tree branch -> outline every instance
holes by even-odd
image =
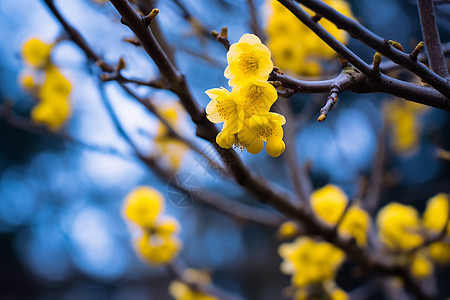
[[[407,54],[391,46],[386,39],[382,38],[361,25],[356,21],[340,13],[322,1],[314,0],[296,0],[307,7],[326,18],[336,25],[338,28],[346,30],[352,37],[359,40],[396,63],[406,68],[414,73],[445,96],[450,99],[450,84],[446,79],[439,76],[419,61],[415,61]],[[292,5],[292,0],[278,0],[281,2],[288,2]],[[354,63],[349,60],[349,62]]]
[[[417,0],[422,31],[431,69],[439,75],[445,78],[450,79],[449,72],[445,60],[440,40],[439,31],[437,26],[434,7],[433,0]]]

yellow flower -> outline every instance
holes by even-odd
[[[386,122],[390,126],[391,135],[390,139],[394,151],[400,154],[406,154],[412,152],[418,148],[420,140],[420,116],[427,110],[426,106],[401,99],[395,99],[386,103],[383,108],[383,111]]]
[[[29,74],[25,74],[20,77],[20,83],[25,89],[30,90],[36,87],[35,81],[33,76]]]
[[[449,209],[449,205],[448,194],[440,193],[428,200],[427,206],[423,216],[424,226],[429,229],[430,229],[436,233],[439,233],[443,229],[445,225],[447,225],[447,235],[450,235],[450,224],[446,224],[448,218]]]
[[[249,117],[255,114],[261,114],[268,113],[271,107],[278,97],[277,92],[274,86],[270,84],[266,81],[260,80],[248,81],[245,85],[234,87],[233,92],[236,96],[235,95],[236,100],[242,107],[245,112],[246,117]]]
[[[330,225],[335,225],[338,221],[344,211],[348,201],[347,197],[343,191],[338,187],[332,184],[328,184],[322,188],[316,190],[311,194],[310,198],[310,202],[313,212],[317,215],[319,219],[326,223]]]
[[[407,250],[418,246],[423,242],[423,238],[419,233],[421,225],[418,213],[414,207],[393,202],[387,205],[379,211],[376,221],[379,231],[379,238],[390,250]]]
[[[244,120],[244,112],[239,104],[237,104],[234,98],[234,93],[231,93],[224,88],[218,89],[219,88],[208,89],[205,93],[212,99],[209,103],[206,108],[207,117],[210,121],[214,123],[218,123],[225,122],[224,127],[228,128],[227,129],[228,133],[233,134],[238,132],[242,128]]]
[[[349,299],[348,294],[344,291],[342,289],[338,289],[338,288],[332,291],[330,295],[331,300],[345,300]]]
[[[283,152],[285,148],[285,144],[282,140],[283,136],[283,130],[281,126],[285,124],[286,120],[285,120],[284,116],[274,113],[269,112],[265,114],[255,114],[249,118],[248,125],[253,132],[255,133],[257,137],[267,142],[266,147],[266,152],[270,155],[274,157],[279,156]]]
[[[250,81],[255,79],[266,80],[273,69],[273,64],[271,60],[271,54],[269,49],[264,45],[263,45],[258,37],[252,34],[244,34],[237,43],[232,44],[227,54],[227,60],[229,64],[225,70],[224,75],[229,81],[229,86],[243,85],[246,81]]]
[[[49,62],[51,49],[52,49],[52,45],[44,43],[44,42],[36,38],[30,38],[23,46],[22,51],[22,55],[25,61],[29,64],[34,67],[41,67],[45,65]]]
[[[46,126],[51,130],[56,131],[60,129],[66,122],[70,116],[71,112],[70,102],[67,97],[55,97],[48,101],[42,102],[35,106],[31,112],[31,118],[34,122],[38,124],[42,124]]]
[[[153,264],[165,264],[173,260],[178,254],[181,249],[182,245],[180,240],[177,236],[173,235],[161,235],[156,233],[152,233],[144,231],[143,235],[135,242],[135,246],[136,250],[140,257],[149,262]]]
[[[368,214],[362,209],[357,206],[353,205],[348,208],[348,209],[344,216],[342,221],[339,226],[338,233],[343,236],[349,236],[354,237],[357,243],[361,247],[367,245],[367,233],[370,226],[370,218]]]
[[[299,230],[299,226],[296,222],[290,221],[284,221],[280,226],[277,232],[277,236],[282,239],[289,239],[295,237],[299,234],[300,228]]]
[[[436,243],[432,243],[429,247],[429,252],[432,259],[437,262],[442,264],[446,264],[450,263],[450,244],[445,243],[441,242],[434,242]]]
[[[123,213],[126,218],[140,226],[145,227],[152,227],[158,217],[164,209],[164,199],[162,195],[156,190],[150,187],[144,186],[136,188],[126,196]]]
[[[186,269],[182,276],[184,282],[178,280],[174,280],[169,286],[169,291],[172,296],[177,300],[217,300],[217,298],[211,296],[201,292],[197,290],[192,289],[187,283],[192,284],[196,284],[204,286],[209,285],[211,281],[208,272],[200,271],[192,269]]]
[[[286,274],[293,274],[292,280],[292,284],[297,287],[302,287],[311,284],[320,283],[334,278],[338,269],[345,258],[345,253],[331,244],[326,242],[316,242],[308,237],[301,237],[296,239],[293,243],[287,243],[280,245],[278,253],[283,259],[281,266],[281,271]]]
[[[239,132],[235,134],[230,133],[227,127],[224,127],[222,131],[216,136],[216,141],[220,147],[228,149],[234,146],[243,149],[245,148],[249,153],[254,154],[258,154],[263,149],[264,145],[263,140],[256,135],[250,128],[248,124],[248,120],[245,120],[245,124]]]
[[[43,101],[52,101],[53,98],[62,97],[68,97],[70,94],[72,88],[71,84],[63,75],[56,66],[51,66],[45,69],[45,80],[39,92],[39,98]]]
[[[428,277],[432,274],[433,270],[433,265],[429,259],[424,251],[418,251],[414,256],[411,267],[411,271],[414,276],[418,278],[423,278]]]
[[[184,155],[188,148],[186,144],[168,134],[168,129],[160,121],[157,133],[154,140],[154,147],[157,152],[162,155],[162,157],[173,170],[177,170],[180,168]],[[181,106],[177,103],[168,107],[158,109],[162,117],[176,130],[180,130],[180,120],[184,113]]]

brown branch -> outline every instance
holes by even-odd
[[[385,160],[386,149],[385,148],[385,143],[387,132],[387,127],[384,123],[378,138],[377,149],[374,160],[372,165],[371,172],[370,182],[365,199],[364,204],[366,211],[370,214],[374,213],[378,205],[380,198],[383,182],[382,183]]]
[[[49,9],[52,13],[58,20],[60,22],[64,29],[68,34],[71,40],[72,40],[84,51],[86,55],[89,60],[96,63],[106,72],[110,72],[115,71],[113,67],[107,64],[89,47],[87,43],[77,30],[70,25],[63,17],[55,6],[53,0],[43,0]]]
[[[429,59],[431,69],[439,75],[445,78],[450,79],[449,72],[445,60],[443,51],[441,45],[439,33],[436,20],[434,7],[433,0],[417,0],[422,31],[427,52]]]
[[[332,79],[319,81],[308,81],[295,79],[286,75],[282,75],[272,72],[269,79],[273,81],[280,81],[284,86],[292,89],[296,92],[307,93],[328,93],[334,85],[340,86],[340,92],[347,90],[351,90],[358,93],[369,93],[380,92],[390,94],[407,100],[450,111],[450,98],[445,97],[440,93],[432,88],[418,85],[403,81],[381,74],[375,80],[370,78],[351,67],[347,67],[336,77]]]
[[[336,25],[338,28],[346,30],[352,37],[359,40],[396,63],[406,68],[414,73],[449,99],[450,99],[450,83],[445,79],[435,73],[419,61],[414,61],[408,54],[396,49],[389,44],[387,40],[370,31],[354,20],[342,14],[323,2],[324,1],[312,0],[296,0],[315,12],[320,14],[327,19]],[[278,1],[288,3],[292,6],[293,5],[292,0],[280,0]],[[299,9],[294,7],[294,11]],[[353,62],[349,60],[350,63],[354,64]],[[337,52],[342,55],[338,50]],[[355,67],[359,68],[356,64]]]

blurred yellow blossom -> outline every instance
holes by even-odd
[[[339,289],[337,288],[332,291],[330,295],[331,300],[345,300],[349,299],[349,297],[347,293],[341,289]]]
[[[325,281],[334,279],[337,271],[345,258],[345,253],[331,244],[326,242],[317,242],[308,237],[299,237],[294,242],[281,244],[278,251],[283,260],[281,267],[281,271],[286,274],[292,274],[292,284],[297,287],[302,287],[311,284],[320,283]]]
[[[266,80],[273,68],[273,64],[271,58],[271,52],[261,41],[256,35],[250,34],[244,34],[237,43],[231,45],[227,54],[227,60],[229,64],[225,70],[224,75],[229,81],[229,86],[243,85],[246,81],[250,81],[255,79]]]
[[[284,221],[280,226],[277,232],[277,236],[281,239],[289,239],[295,237],[299,234],[300,230],[299,226],[296,222],[292,221]]]
[[[164,199],[162,195],[158,191],[153,188],[145,186],[141,186],[136,188],[126,196],[123,212],[125,217],[140,226],[145,227],[152,227],[154,224],[158,216],[163,212],[164,208]]]
[[[370,225],[370,218],[366,211],[355,205],[351,205],[348,209],[343,218],[340,224],[338,229],[338,233],[342,236],[349,236],[354,237],[357,243],[361,247],[367,245],[367,235]]]
[[[423,238],[420,234],[421,228],[421,222],[417,211],[414,207],[394,202],[387,205],[380,210],[377,216],[376,222],[379,229],[379,238],[390,250],[407,250],[418,246],[423,242]]]
[[[22,50],[22,55],[25,62],[32,66],[34,72],[28,72],[20,78],[22,86],[37,97],[40,102],[31,110],[31,118],[35,123],[47,126],[50,130],[57,131],[65,124],[70,117],[72,112],[70,100],[70,95],[72,88],[71,84],[61,72],[58,67],[51,63],[50,56],[53,45],[47,44],[36,38],[32,38],[25,43]],[[44,78],[43,82],[34,78],[40,78]]]
[[[426,209],[423,216],[424,226],[429,229],[437,233],[443,230],[444,226],[447,225],[447,235],[450,235],[450,224],[447,223],[449,211],[449,199],[447,194],[443,193],[440,193],[428,200]]]
[[[141,236],[134,243],[135,248],[140,257],[146,261],[153,264],[165,264],[173,260],[178,254],[181,249],[182,245],[181,241],[177,235],[180,229],[180,225],[176,219],[162,214],[165,205],[163,196],[156,190],[150,187],[144,186],[136,188],[126,196],[123,209],[123,216],[128,220],[139,226],[141,230]]]
[[[180,167],[185,153],[188,149],[188,147],[185,143],[170,135],[166,126],[161,122],[159,122],[157,133],[154,139],[154,148],[168,164],[172,170],[178,170]],[[158,111],[162,116],[174,130],[181,131],[182,123],[185,114],[182,107],[177,102],[165,107],[163,105],[159,106]]]
[[[53,46],[44,42],[37,38],[31,38],[24,43],[22,50],[22,55],[26,63],[34,67],[42,67],[49,63],[51,50]]]
[[[62,97],[55,97],[50,100],[41,102],[32,109],[31,114],[31,118],[35,123],[39,124],[43,124],[47,126],[50,130],[56,131],[60,129],[62,125],[64,125],[71,113],[71,109],[69,99]]]
[[[149,262],[153,264],[165,264],[173,260],[179,252],[181,250],[182,244],[179,238],[175,235],[170,235],[166,236],[151,232],[144,231],[142,237],[138,239],[135,243],[136,250],[140,257]]]
[[[176,300],[219,300],[214,297],[197,290],[192,289],[188,284],[197,284],[203,286],[209,285],[211,281],[208,273],[204,271],[200,271],[192,269],[186,269],[182,276],[183,281],[178,280],[174,280],[169,286],[169,291],[171,295]]]
[[[433,270],[433,265],[429,259],[426,252],[422,250],[423,251],[419,251],[414,255],[411,267],[411,271],[414,276],[418,278],[423,278],[428,277],[432,274]]]
[[[338,187],[329,183],[328,185],[316,190],[311,194],[310,198],[310,202],[313,212],[317,215],[319,219],[330,225],[335,225],[339,220],[347,205],[348,199],[345,193]]]
[[[405,154],[416,150],[419,145],[420,140],[420,118],[423,113],[427,111],[427,106],[397,98],[384,104],[383,111],[386,122],[390,129],[391,133],[391,138],[390,138],[393,149],[399,154]]]
[[[34,76],[30,74],[24,74],[20,76],[20,83],[25,89],[30,90],[34,88],[36,86]]]
[[[437,262],[441,264],[449,264],[450,262],[450,245],[449,243],[439,242],[434,242],[436,243],[432,243],[429,247],[429,252],[432,259]]]

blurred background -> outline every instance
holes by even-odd
[[[52,54],[52,59],[72,84],[72,116],[64,130],[78,142],[28,132],[0,118],[0,299],[170,299],[166,285],[174,278],[164,267],[151,267],[139,260],[132,248],[130,233],[121,215],[123,197],[138,185],[152,185],[169,199],[170,189],[138,160],[116,130],[102,100],[102,92],[109,98],[125,129],[144,154],[155,155],[152,139],[157,135],[158,123],[142,106],[127,95],[113,82],[103,84],[98,80],[99,71],[88,63],[83,53],[71,41],[61,41]],[[281,292],[291,281],[279,271],[280,259],[277,254],[278,241],[274,237],[275,229],[260,225],[238,221],[200,203],[183,207],[167,200],[166,212],[176,217],[182,225],[181,238],[185,244],[180,256],[191,266],[210,270],[218,286],[248,299],[281,299]],[[348,92],[341,95],[338,104],[322,124],[315,121],[327,95],[296,95],[290,100],[294,113],[301,117],[295,137],[296,150],[301,162],[311,163],[311,174],[315,188],[332,182],[343,188],[349,197],[357,195],[370,172],[383,126],[383,104],[391,100],[389,96],[380,94],[356,94]],[[379,205],[394,201],[415,205],[422,212],[427,199],[439,192],[448,192],[450,184],[450,161],[437,158],[437,149],[450,150],[450,119],[448,113],[437,109],[421,109],[415,122],[418,140],[405,149],[396,148],[395,136],[388,130],[386,153],[385,189]],[[12,111],[27,118],[36,100],[18,84],[20,75],[27,68],[20,55],[22,45],[28,38],[37,37],[49,43],[61,36],[62,29],[41,0],[0,1],[0,95],[1,104],[12,103]],[[157,2],[160,13],[157,17],[168,43],[175,49],[175,58],[199,104],[205,107],[209,99],[203,92],[212,87],[228,86],[223,74],[226,63],[226,52],[222,45],[197,33],[174,0]],[[156,68],[141,49],[123,41],[132,35],[110,3],[101,4],[86,0],[78,1],[54,1],[67,20],[79,30],[93,49],[113,65],[123,56],[127,64],[123,75],[145,79],[157,77]],[[415,0],[360,0],[350,2],[354,16],[363,24],[385,38],[400,41],[408,52],[422,39]],[[236,42],[243,33],[251,32],[247,0],[179,0],[209,30],[227,26],[230,42]],[[229,180],[224,180],[193,152],[180,153],[183,159],[177,172],[195,176],[197,188],[213,190],[227,197],[253,205],[262,206]],[[273,158],[264,153],[254,156],[238,150],[240,157],[256,172],[289,189],[292,185],[284,158]],[[368,283],[369,276],[357,272],[352,264],[345,264],[336,282],[347,292]],[[437,12],[442,41],[450,41],[450,5],[437,5]],[[175,97],[167,92],[132,86],[138,95],[149,96],[161,105],[177,102]],[[439,285],[442,298],[450,296],[449,270],[442,267]],[[369,63],[372,58],[373,51],[352,40],[348,46]],[[266,3],[256,0],[259,23],[263,28],[269,13]],[[187,116],[181,115],[183,134],[195,140],[194,127]],[[214,152],[205,142],[195,139],[200,148],[211,156]],[[369,299],[380,299],[381,295],[373,291]],[[307,108],[311,114],[301,114]]]

